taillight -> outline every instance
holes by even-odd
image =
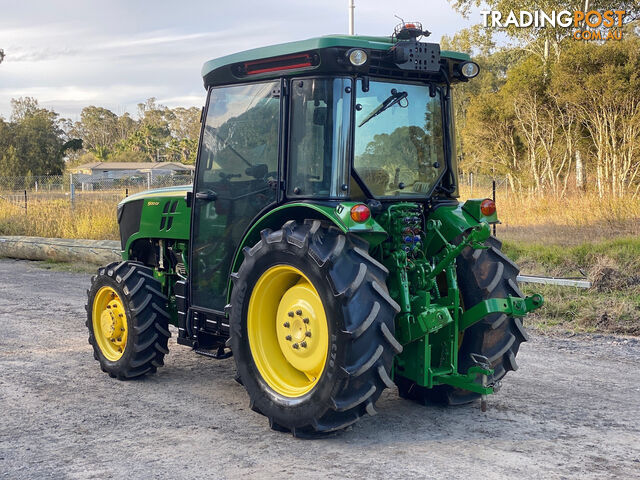
[[[245,62],[241,68],[243,69],[242,74],[247,75],[252,75],[278,71],[309,67],[314,66],[315,62],[313,56],[309,53],[303,53],[297,54]]]
[[[496,206],[494,201],[490,199],[486,199],[481,202],[480,208],[481,212],[484,216],[489,216],[493,215],[496,211]]]
[[[352,220],[358,223],[362,223],[368,220],[371,214],[369,209],[366,205],[362,204],[357,204],[352,207],[350,213]]]

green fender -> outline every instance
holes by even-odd
[[[453,242],[455,238],[466,231],[482,222],[487,223],[498,223],[497,212],[489,216],[484,216],[480,210],[480,205],[484,199],[472,199],[466,201],[464,204],[460,203],[456,205],[442,205],[430,213],[427,220],[439,220],[443,226],[439,229],[448,242]],[[438,252],[442,247],[442,242],[435,242],[428,247],[427,255],[432,255]]]
[[[373,246],[377,245],[386,239],[387,235],[386,231],[371,217],[366,222],[358,223],[352,220],[350,214],[351,208],[362,202],[343,202],[332,204],[321,204],[296,202],[282,205],[268,212],[254,222],[245,235],[237,249],[232,268],[232,272],[237,272],[242,262],[242,251],[244,247],[250,247],[256,244],[260,239],[260,232],[267,228],[275,230],[281,228],[288,220],[295,220],[300,222],[306,219],[316,219],[329,221],[346,234],[348,232],[357,234],[365,239]],[[228,291],[228,299],[230,299],[232,284],[230,280]]]

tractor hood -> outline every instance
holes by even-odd
[[[193,187],[192,185],[184,185],[182,186],[177,186],[154,189],[148,190],[134,194],[122,200],[119,204],[120,205],[147,198],[160,197],[185,197],[187,193],[192,191]]]

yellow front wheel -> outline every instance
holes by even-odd
[[[89,341],[94,351],[94,358],[100,362],[102,370],[119,379],[132,378],[155,372],[158,366],[162,365],[164,355],[168,353],[167,342],[169,338],[167,304],[160,283],[154,279],[152,269],[136,262],[120,262],[111,264],[98,270],[98,275],[93,278],[91,287],[88,292],[87,313],[87,325],[89,332]]]
[[[93,332],[97,343],[101,351],[106,358],[111,361],[116,361],[122,357],[127,342],[128,328],[126,313],[122,300],[115,289],[110,286],[105,286],[99,289],[93,300],[92,319]]]

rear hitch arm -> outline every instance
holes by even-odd
[[[540,307],[544,304],[544,300],[542,296],[537,294],[523,298],[509,296],[506,298],[493,298],[482,301],[463,313],[459,323],[460,331],[464,330],[489,315],[495,313],[502,313],[516,317],[523,317],[528,313]]]

